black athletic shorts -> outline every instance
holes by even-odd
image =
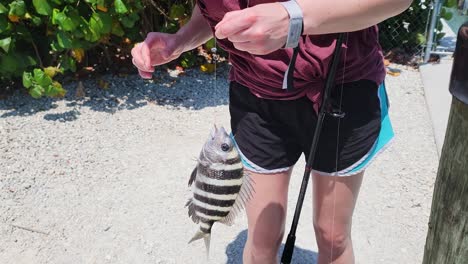
[[[246,168],[261,173],[275,173],[287,170],[297,162],[302,153],[308,157],[317,121],[317,115],[314,110],[313,103],[306,97],[294,100],[272,100],[260,98],[251,93],[248,88],[235,82],[230,82],[230,101],[229,105],[232,132]],[[379,85],[369,80],[362,80],[344,84],[343,89],[341,109],[345,114],[344,118],[339,119],[326,115],[319,141],[315,160],[312,169],[323,174],[347,176],[352,174],[354,168],[359,167],[365,168],[367,164],[361,164],[375,148],[381,129],[382,114],[381,109],[381,99],[379,95]],[[341,84],[332,93],[332,98],[338,100]]]

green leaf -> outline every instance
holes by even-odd
[[[112,26],[111,33],[117,36],[121,36],[120,37],[124,36],[125,33],[121,25],[118,21],[115,21]]]
[[[66,91],[63,88],[61,84],[55,81],[50,85],[49,85],[45,91],[45,95],[51,97],[59,97],[64,96]]]
[[[121,0],[115,0],[114,3],[115,11],[119,14],[124,14],[128,12],[128,10],[123,1]]]
[[[171,7],[170,11],[169,16],[174,19],[179,19],[183,17],[185,13],[185,9],[183,5],[175,4]]]
[[[47,1],[48,0],[33,0],[33,4],[38,14],[45,15],[51,15],[52,13],[52,9]]]
[[[44,69],[44,73],[51,78],[52,78],[58,73],[62,73],[64,72],[60,69],[56,67],[50,66],[45,68]]]
[[[55,41],[52,41],[50,45],[51,50],[55,52],[63,50],[63,48],[59,46],[61,45],[57,44],[59,43]]]
[[[40,26],[42,23],[42,21],[40,17],[34,16],[32,19],[32,23],[36,26]]]
[[[453,13],[449,11],[447,11],[442,15],[440,16],[447,21],[450,21],[453,17]],[[445,10],[445,8],[442,9]]]
[[[215,42],[214,38],[211,38],[210,40],[205,43],[206,48],[209,50],[210,50],[215,47]]]
[[[10,8],[9,14],[11,15],[15,15],[19,17],[21,17],[25,15],[26,11],[25,4],[23,0],[15,0],[9,4]]]
[[[76,61],[71,57],[67,56],[63,56],[60,61],[62,70],[67,71],[67,70],[71,70],[73,72],[77,71],[76,70]]]
[[[0,48],[2,48],[7,54],[9,51],[10,46],[11,42],[11,39],[12,41],[11,37],[8,37],[4,39],[0,39]]]
[[[120,20],[122,25],[127,28],[132,28],[134,25],[134,21],[133,21],[127,17],[122,17]]]
[[[8,10],[4,5],[0,3],[0,14],[6,13]]]
[[[458,5],[457,0],[448,0],[446,1],[445,2],[445,6],[452,8],[450,7],[456,7]]]
[[[35,84],[32,89],[29,90],[29,93],[33,98],[38,99],[42,97],[45,91],[44,92],[44,88],[39,85]]]
[[[26,67],[32,66],[36,66],[38,64],[36,60],[34,60],[36,59],[30,56],[26,56],[24,57],[23,55],[24,60],[23,62]]]
[[[76,29],[80,22],[80,18],[79,15],[76,10],[71,10],[71,11],[66,7],[63,12],[61,12],[57,9],[53,9],[52,16],[52,23],[56,25],[59,25],[63,30],[68,31],[72,31]]]
[[[16,54],[8,54],[0,56],[0,72],[15,73],[17,72],[18,66],[17,56],[14,55]]]
[[[196,61],[196,56],[192,53],[185,53],[182,55],[181,66],[185,68],[189,68],[194,66]]]
[[[22,80],[23,84],[24,87],[27,88],[31,87],[33,83],[33,78],[31,73],[29,72],[23,72]]]
[[[72,72],[76,72],[77,68],[76,67],[76,60],[72,59],[74,58],[69,58],[69,63],[68,61],[69,67],[69,68]]]
[[[112,22],[112,17],[109,15],[105,13],[94,13],[90,19],[89,23],[89,27],[94,31],[99,34],[107,34],[111,32]]]
[[[62,31],[58,32],[57,37],[57,38],[59,46],[65,49],[73,48],[72,47],[72,41],[70,37],[65,32]]]
[[[127,28],[133,28],[135,24],[135,22],[139,20],[139,18],[138,14],[134,13],[133,13],[128,16],[124,17],[123,16],[120,20],[123,26]]]
[[[93,17],[90,19],[89,26],[89,33],[85,34],[85,37],[88,41],[95,42],[99,40],[101,36],[100,31],[101,31],[101,27],[99,21],[96,21]]]
[[[425,38],[424,34],[418,33],[416,37],[417,37],[417,41],[419,45],[420,44],[421,45],[426,43],[426,36]]]
[[[48,85],[52,84],[52,79],[47,75],[40,69],[34,69],[33,74],[34,72],[34,81],[39,85],[43,87],[47,87]]]
[[[0,33],[3,33],[9,30],[10,26],[9,28],[9,23],[6,18],[7,17],[4,17],[0,16]]]

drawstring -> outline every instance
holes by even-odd
[[[287,70],[286,70],[283,82],[283,89],[286,89],[290,92],[294,90],[294,85],[293,83],[295,66],[297,57],[299,50],[299,45],[293,49],[293,52],[292,57],[288,66]]]

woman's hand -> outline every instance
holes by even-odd
[[[144,42],[139,43],[135,45],[131,52],[133,58],[132,61],[134,65],[138,68],[139,73],[142,78],[150,79],[154,70],[154,66],[165,64],[179,57],[183,52],[178,36],[179,35],[154,32],[150,32],[147,36]]]
[[[225,15],[221,22],[218,23],[215,28],[215,34],[217,38],[222,39],[226,38],[233,43],[236,49],[248,52],[257,55],[264,55],[282,48],[286,43],[289,26],[289,15],[285,8],[280,3],[270,3],[268,4],[262,4],[242,10],[229,12]]]

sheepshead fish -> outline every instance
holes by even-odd
[[[194,223],[199,224],[199,228],[189,243],[203,238],[205,243],[207,256],[209,256],[210,239],[212,226],[216,222],[232,225],[236,217],[243,209],[247,200],[252,196],[252,183],[249,175],[244,172],[243,167],[239,153],[236,148],[233,139],[228,135],[223,127],[218,128],[214,126],[200,153],[197,165],[191,174],[188,185],[192,187],[192,196],[187,203],[188,213]]]

